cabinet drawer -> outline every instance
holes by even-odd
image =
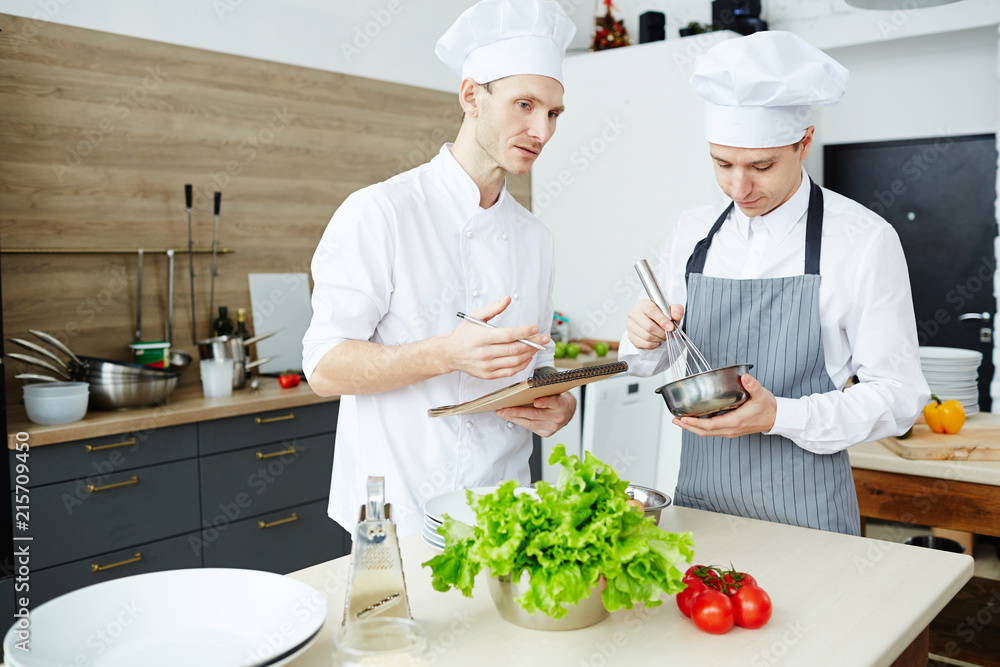
[[[187,534],[79,560],[32,573],[30,584],[31,607],[35,608],[40,604],[65,593],[94,584],[123,577],[158,571],[202,567],[202,561],[192,544],[197,542],[200,533]]]
[[[302,436],[333,432],[336,428],[339,401],[280,410],[264,412],[199,423],[198,428],[199,445],[201,454],[212,454],[255,445],[292,440]]]
[[[202,518],[206,525],[213,526],[327,497],[330,489],[334,443],[334,435],[330,433],[253,447],[200,458],[200,469],[202,493]]]
[[[30,518],[33,570],[164,538],[199,529],[198,463],[192,459],[103,476],[91,491],[83,480],[45,486],[31,491]]]
[[[113,473],[134,468],[190,458],[197,457],[197,431],[195,423],[175,426],[151,429],[29,449],[30,486],[37,486],[74,479],[100,477]],[[17,460],[13,457],[20,452],[11,451],[11,478],[13,487]]]
[[[263,570],[284,574],[346,555],[350,552],[351,537],[335,522],[327,516],[327,501],[323,500],[290,508],[282,511],[232,523],[220,529],[204,529],[202,533],[204,544],[204,566]]]

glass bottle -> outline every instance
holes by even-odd
[[[246,323],[246,308],[238,308],[237,315],[237,321],[234,333],[239,336],[244,340],[250,339],[251,335]]]
[[[234,332],[234,325],[232,321],[228,316],[228,308],[224,306],[219,306],[219,317],[214,321],[212,326],[213,336],[219,336],[231,334]]]

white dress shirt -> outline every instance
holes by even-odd
[[[766,434],[786,436],[802,448],[817,453],[833,453],[855,444],[902,433],[911,426],[931,394],[920,368],[915,319],[905,258],[895,230],[874,212],[839,194],[823,188],[824,212],[820,270],[820,324],[826,369],[835,386],[841,388],[853,374],[862,382],[846,392],[836,391],[794,399],[778,397],[774,428]],[[801,275],[804,271],[806,216],[809,197],[809,179],[803,168],[802,183],[790,199],[767,215],[749,218],[736,206],[714,238],[703,270],[706,276],[743,280]],[[675,232],[661,254],[657,277],[668,303],[686,304],[685,267],[696,243],[705,237],[730,200],[688,210],[680,215]],[[625,334],[620,342],[619,359],[628,362],[630,374],[648,376],[666,370],[665,348],[638,351]]]
[[[448,143],[429,163],[352,194],[335,213],[313,257],[313,318],[303,340],[303,367],[308,378],[325,353],[344,340],[369,341],[383,345],[401,345],[447,333],[460,323],[456,311],[470,313],[491,302],[511,295],[511,305],[491,322],[501,327],[536,324],[543,333],[551,327],[555,245],[550,231],[503,189],[497,202],[486,211],[479,206],[480,190],[451,154]],[[461,487],[493,485],[506,478],[529,482],[528,462],[532,433],[491,413],[429,418],[426,411],[433,407],[464,402],[526,378],[536,366],[551,366],[554,346],[550,343],[527,370],[509,378],[487,381],[457,371],[384,393],[341,397],[329,510],[330,516],[352,533],[365,498],[367,476],[381,474],[400,537],[421,531],[424,501]]]

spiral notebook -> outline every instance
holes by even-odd
[[[572,388],[624,372],[628,369],[627,362],[620,362],[584,367],[565,371],[536,374],[525,380],[500,389],[473,400],[457,405],[441,406],[428,410],[429,417],[435,417],[493,411],[507,407],[531,405],[535,398],[562,393]]]

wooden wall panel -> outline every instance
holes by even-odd
[[[461,118],[456,95],[356,77],[34,21],[41,29],[25,31],[25,19],[0,15],[0,248],[187,248],[183,185],[194,184],[193,238],[197,248],[211,248],[213,221],[211,199],[215,190],[223,192],[218,242],[236,253],[219,257],[214,304],[249,308],[248,272],[308,272],[312,252],[333,212],[351,192],[427,161],[456,133]],[[26,337],[29,327],[53,332],[83,354],[127,361],[136,312],[136,254],[43,255],[6,253],[1,257],[4,335]],[[143,273],[142,322],[144,339],[162,339],[166,312],[166,258],[147,254]],[[197,356],[192,342],[187,254],[177,254],[175,262],[174,345]],[[199,338],[208,335],[211,255],[195,255],[195,316]],[[11,377],[26,367],[10,359],[6,377],[9,401],[20,401],[19,382]],[[508,184],[515,198],[529,206],[529,178],[520,176]],[[188,369],[181,383],[198,383],[197,369]],[[4,341],[7,352],[24,350]]]

